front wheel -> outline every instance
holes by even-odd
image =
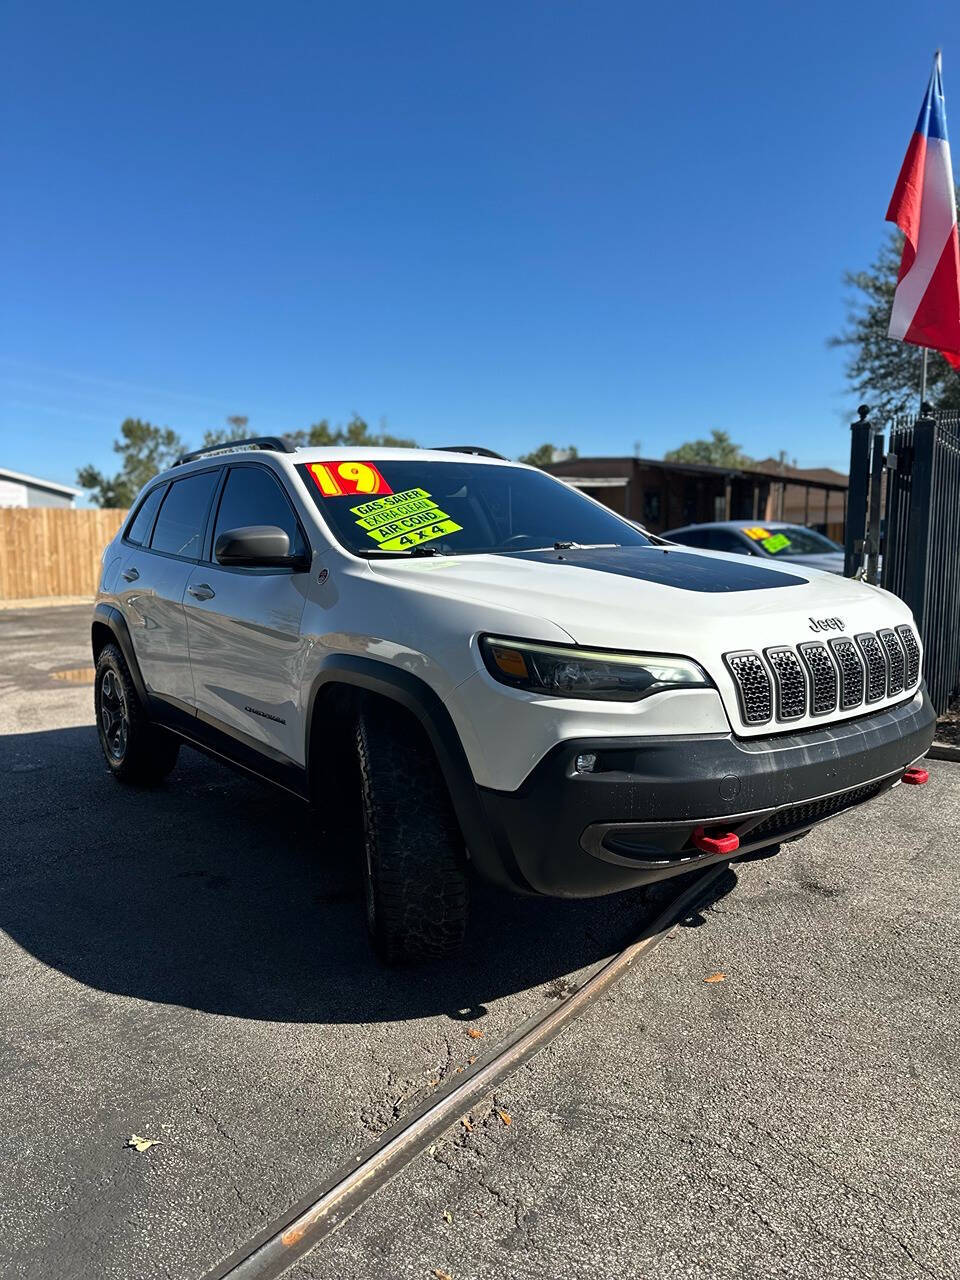
[[[467,871],[463,840],[435,754],[420,725],[402,710],[372,703],[362,710],[357,720],[356,743],[360,772],[364,835],[363,865],[368,925],[375,948],[383,961],[391,965],[406,960],[439,959],[455,951],[463,941],[468,915]]]
[[[94,686],[95,711],[100,746],[111,773],[120,781],[150,785],[161,782],[175,766],[180,742],[170,734],[150,723],[141,704],[123,655],[115,645],[107,644],[101,652],[97,662]]]

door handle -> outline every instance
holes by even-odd
[[[187,591],[190,595],[200,601],[209,600],[215,596],[215,592],[207,583],[188,586]]]
[[[125,581],[130,582],[136,581],[140,577],[138,570],[134,567],[124,570],[121,575]]]

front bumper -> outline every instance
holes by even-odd
[[[480,789],[495,848],[500,849],[499,866],[479,868],[521,890],[558,896],[585,897],[619,891],[686,871],[718,855],[702,854],[689,841],[696,826],[717,827],[739,834],[742,853],[793,838],[828,818],[897,784],[904,769],[927,752],[933,738],[936,715],[923,686],[913,698],[898,706],[820,728],[746,739],[731,734],[566,741],[554,747],[514,793]],[[594,772],[578,772],[577,757],[589,753],[598,757]]]

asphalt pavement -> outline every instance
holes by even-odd
[[[643,893],[581,904],[518,899],[478,886],[465,957],[442,967],[388,973],[376,965],[365,942],[356,874],[342,850],[320,847],[309,810],[186,749],[168,784],[149,792],[118,787],[99,759],[86,676],[88,609],[0,611],[0,1276],[6,1277],[200,1277],[473,1057],[643,928],[654,907]],[[958,944],[960,765],[933,763],[928,788],[898,788],[861,811],[843,816],[773,858],[734,865],[719,898],[478,1108],[412,1163],[290,1274],[306,1277],[681,1276],[953,1276],[958,1275]],[[125,1145],[133,1133],[160,1142],[141,1153]]]

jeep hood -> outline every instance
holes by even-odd
[[[738,555],[649,546],[521,553],[508,555],[486,554],[372,562],[375,571],[412,587],[509,609],[521,615],[549,619],[580,645],[699,654],[803,641],[812,638],[813,623],[824,618],[840,619],[830,632],[868,630],[911,620],[909,610],[896,597],[867,584],[796,565],[770,566]]]
[[[542,636],[542,621],[547,620],[581,646],[687,656],[699,662],[716,684],[732,724],[737,724],[737,696],[722,655],[854,634],[912,622],[910,611],[899,599],[877,587],[798,565],[773,567],[738,555],[649,546],[522,553],[510,555],[487,554],[373,562],[374,572],[414,591],[476,605],[475,633],[493,629],[518,638]],[[748,736],[770,728],[740,725],[739,732]],[[510,610],[512,624],[505,629],[501,610]],[[497,609],[500,621],[492,623],[489,615]],[[861,707],[846,714],[863,714]]]

